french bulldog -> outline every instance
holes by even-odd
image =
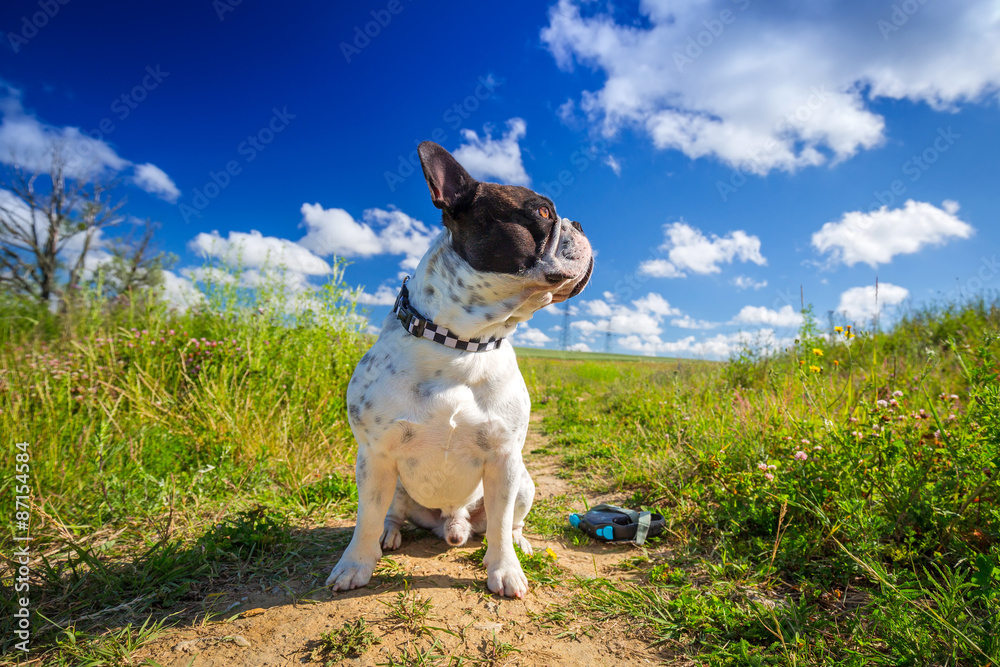
[[[534,484],[521,458],[529,421],[530,399],[511,344],[504,339],[541,308],[576,296],[589,281],[594,263],[592,250],[580,224],[559,216],[552,200],[527,188],[476,181],[442,146],[425,141],[417,148],[433,204],[442,211],[443,230],[425,254],[383,324],[379,337],[357,366],[347,389],[348,421],[357,442],[358,519],[352,539],[325,584],[337,592],[367,585],[383,550],[401,546],[400,526],[407,520],[436,533],[453,546],[464,545],[472,533],[485,534],[488,546],[484,559],[489,590],[502,596],[522,598],[529,588],[513,545],[530,554],[531,547],[522,530],[535,493]]]

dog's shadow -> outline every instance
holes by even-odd
[[[489,593],[486,587],[486,570],[474,553],[485,545],[482,536],[473,535],[463,547],[453,547],[430,531],[408,524],[402,528],[402,542],[399,549],[384,551],[369,585],[352,590],[335,592],[324,586],[314,590],[314,599],[350,599],[381,594],[390,588],[425,589],[458,588]],[[323,566],[327,575],[339,560],[344,549],[340,548],[330,554],[330,560],[324,559]],[[341,538],[345,533],[348,540],[353,531],[352,527],[341,529],[330,529]]]

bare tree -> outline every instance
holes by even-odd
[[[134,243],[126,239],[111,243],[103,235],[105,230],[120,225],[124,219],[120,212],[125,202],[114,197],[117,183],[104,181],[99,175],[83,178],[67,169],[67,161],[63,146],[55,146],[51,152],[51,160],[45,172],[33,171],[12,160],[0,174],[0,286],[47,305],[57,300],[64,309],[75,290],[92,277],[98,264],[107,264],[113,277],[113,288],[122,291],[156,284],[167,256],[153,251],[152,240],[154,225],[147,220],[141,241]]]

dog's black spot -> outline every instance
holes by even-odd
[[[463,306],[463,310],[468,314],[472,314],[474,310],[473,306],[467,304]]]
[[[488,451],[492,448],[486,426],[481,426],[476,433],[476,444],[482,451]]]
[[[433,394],[433,384],[427,380],[414,385],[413,389],[414,393],[418,398],[426,400]]]
[[[372,406],[372,402],[368,399],[367,401],[363,400],[363,406],[365,411],[366,411],[370,410]]]
[[[483,317],[488,320],[492,320],[495,316],[494,312],[488,311],[484,313]]]
[[[434,372],[435,377],[441,377],[443,373],[443,369],[439,369]]]
[[[356,473],[359,481],[367,479],[369,473],[367,460],[363,458],[359,458],[356,465]]]
[[[374,420],[376,424],[381,424],[382,422],[382,416],[380,415],[376,415]]]
[[[424,294],[429,298],[434,296],[435,292],[434,288],[430,286],[426,286],[424,289]]]
[[[359,406],[356,404],[351,404],[349,407],[349,415],[352,420],[356,422],[360,420],[361,415]]]
[[[401,444],[406,444],[415,437],[415,431],[407,423],[404,427],[403,433],[401,439]]]
[[[459,277],[456,278],[456,283],[459,288],[464,288],[465,286],[463,280]]]
[[[452,301],[459,301],[458,296],[453,290],[449,289],[449,299]]]
[[[419,464],[419,460],[416,458],[408,458],[406,461],[406,465],[408,469],[412,470],[416,468]]]

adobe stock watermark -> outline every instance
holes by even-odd
[[[150,94],[171,74],[162,70],[161,64],[154,66],[147,66],[140,81],[129,90],[114,99],[109,106],[110,113],[120,121],[126,120]],[[89,131],[84,130],[80,132],[89,139],[96,141],[102,141],[116,130],[117,126],[111,116],[106,116],[99,121],[94,129]],[[79,141],[73,143],[72,148],[77,155],[83,158],[90,158],[95,148],[93,141]]]
[[[620,302],[630,300],[653,276],[647,273],[642,272],[641,269],[637,269],[616,282],[612,291],[613,301]],[[649,249],[648,256],[648,260],[654,260],[668,258],[668,252],[663,250],[663,246],[661,245]],[[641,267],[644,262],[640,262],[639,266]]]
[[[946,294],[946,298],[949,303],[954,303],[981,291],[987,284],[992,282],[1000,273],[1000,263],[995,253],[991,257],[981,256],[979,265],[974,274],[961,281],[958,285]]]
[[[914,15],[918,13],[923,6],[927,4],[928,0],[903,0],[902,2],[896,3],[891,6],[892,11],[889,16],[888,20],[881,18],[876,22],[876,26],[882,35],[884,40],[888,41],[893,33],[897,32],[903,28]]]
[[[248,136],[238,144],[235,150],[242,160],[237,158],[230,159],[218,172],[209,170],[208,181],[199,188],[194,188],[190,204],[182,202],[177,205],[185,222],[189,223],[192,217],[201,217],[202,213],[221,192],[231,184],[233,178],[243,172],[244,165],[253,162],[274,140],[277,135],[284,131],[296,115],[288,112],[287,107],[280,109],[274,107],[270,119],[256,132]]]
[[[717,16],[701,22],[705,29],[688,36],[686,45],[683,51],[673,51],[672,58],[678,72],[683,73],[685,67],[689,65],[702,56],[706,49],[710,48],[715,42],[725,32],[726,28],[736,22],[738,15],[732,9],[723,9]],[[745,11],[751,4],[750,0],[731,0],[737,7],[740,12]]]
[[[478,77],[476,87],[471,94],[446,108],[442,114],[441,119],[451,131],[457,131],[462,125],[482,104],[492,96],[503,83],[488,75]],[[428,139],[442,145],[448,140],[449,135],[445,127],[439,126],[423,137],[413,140],[414,149],[405,155],[401,154],[397,155],[397,162],[395,170],[386,170],[383,175],[390,192],[394,192],[397,187],[415,173],[422,173],[419,156],[416,146]]]
[[[790,133],[795,135],[812,118],[813,114],[825,105],[831,97],[831,93],[827,91],[824,85],[810,87],[810,93],[804,102],[777,122],[772,136],[756,151],[733,170],[728,182],[720,180],[716,182],[716,188],[723,202],[728,202],[729,198],[748,182],[747,173],[761,173],[772,166],[763,160],[778,150],[783,144],[775,137]]]
[[[953,131],[952,126],[945,128],[939,127],[935,137],[928,147],[913,156],[901,165],[901,172],[908,177],[911,183],[918,181],[961,137],[961,135]],[[874,200],[868,205],[867,212],[872,213],[884,207],[889,207],[904,196],[907,191],[907,186],[903,179],[894,179],[885,190],[873,190]],[[871,218],[867,217],[857,225],[863,230],[870,224]]]
[[[224,22],[227,14],[233,12],[240,4],[241,6],[243,0],[213,0],[212,6],[215,11],[220,22]]]
[[[22,15],[19,32],[8,31],[7,36],[8,40],[15,54],[19,53],[21,49],[43,29],[59,12],[62,6],[68,4],[70,0],[40,0],[37,4],[40,10],[28,15]]]
[[[370,10],[371,20],[366,22],[362,25],[355,25],[350,42],[341,40],[339,47],[345,59],[348,64],[377,38],[391,23],[394,17],[399,15],[404,10],[405,6],[401,0],[389,0],[384,9]]]
[[[16,565],[13,580],[13,589],[16,596],[12,602],[14,635],[19,641],[14,644],[15,649],[27,653],[30,647],[31,630],[30,587],[30,554],[29,550],[30,506],[30,454],[28,442],[19,442],[14,444],[15,452],[14,482],[12,489],[14,493],[15,503],[11,534],[16,545],[10,557],[10,562]]]
[[[602,138],[586,144],[579,145],[569,156],[569,162],[575,169],[561,169],[553,181],[543,181],[537,190],[554,201],[576,182],[577,175],[582,173],[588,169],[590,165],[600,157],[608,154],[608,145]]]

